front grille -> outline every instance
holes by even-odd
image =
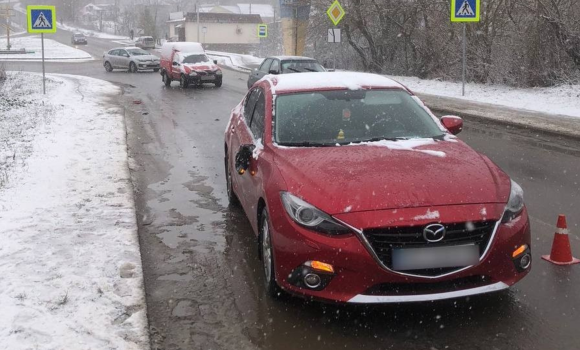
[[[483,221],[481,222],[476,222],[449,224],[444,224],[446,231],[444,239],[438,242],[429,242],[424,239],[423,234],[424,226],[408,227],[399,227],[368,229],[363,231],[364,236],[366,237],[375,253],[384,265],[392,270],[392,252],[393,248],[415,248],[445,246],[476,244],[479,248],[480,258],[483,254],[490,241],[495,224],[493,221]],[[455,271],[463,267],[438,268],[406,271],[404,273],[426,276],[437,276]]]
[[[414,295],[431,294],[448,292],[468,289],[480,287],[486,285],[491,284],[491,278],[485,275],[476,275],[440,282],[418,283],[386,283],[374,285],[363,293],[365,295],[383,295],[387,296],[392,295]]]

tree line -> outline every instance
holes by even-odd
[[[313,0],[310,30],[311,52],[325,60],[338,59],[340,68],[355,68],[378,73],[456,80],[461,78],[462,23],[450,23],[450,0],[345,0],[341,2],[347,14],[339,25],[342,30],[343,42],[337,50],[336,44],[326,44],[326,30],[333,26],[326,16],[326,10],[330,4],[330,0]],[[481,83],[496,83],[517,86],[549,86],[565,82],[577,82],[580,78],[580,0],[481,0],[481,22],[467,24],[468,55],[468,77],[470,81]]]

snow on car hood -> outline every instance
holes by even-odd
[[[391,142],[402,142],[397,146],[382,142],[330,147],[277,147],[275,161],[287,185],[287,190],[326,212],[332,214],[372,210],[438,206],[460,204],[506,203],[509,195],[510,187],[509,177],[487,158],[479,154],[460,140],[421,142],[411,140]]]
[[[193,70],[194,71],[215,70],[219,68],[219,67],[212,62],[208,61],[207,62],[193,63],[194,64],[187,63],[183,63],[182,66],[186,73],[188,73]]]

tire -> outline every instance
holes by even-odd
[[[266,208],[263,208],[259,227],[260,233],[259,243],[260,255],[262,262],[265,281],[264,285],[266,293],[272,297],[277,297],[281,295],[281,290],[275,279],[275,269],[272,246],[269,216]]]
[[[104,65],[106,72],[112,72],[113,70],[113,68],[109,62],[108,61],[104,63],[106,64]]]
[[[153,71],[155,72],[159,72],[159,68],[154,68]]]
[[[188,88],[189,84],[189,82],[185,75],[182,74],[180,80],[180,86],[184,89]]]
[[[134,73],[138,72],[137,71],[137,67],[135,63],[133,62],[131,62],[129,68],[129,72]]]
[[[217,81],[214,83],[215,87],[219,88],[220,87],[222,86],[222,80],[218,80],[220,81]]]
[[[165,86],[168,87],[170,86],[172,81],[170,77],[168,76],[166,72],[165,71],[162,75],[162,80]]]
[[[233,188],[232,177],[232,176],[229,165],[229,160],[228,155],[226,149],[225,162],[225,167],[226,183],[227,197],[230,205],[233,206],[238,207],[240,204],[239,199],[235,193]]]

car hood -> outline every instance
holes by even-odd
[[[193,70],[196,71],[215,70],[219,68],[218,66],[210,62],[201,62],[203,63],[187,64],[183,64],[184,67],[186,71],[189,70],[189,71]]]
[[[454,205],[462,204],[507,203],[511,184],[509,177],[487,158],[477,153],[460,140],[450,138],[448,134],[445,141],[424,140],[387,141],[331,147],[289,147],[277,146],[275,161],[286,183],[288,191],[330,214],[373,210]]]
[[[159,58],[157,56],[153,55],[141,55],[137,56],[133,56],[135,59],[140,60],[146,61],[151,60],[159,60]]]

